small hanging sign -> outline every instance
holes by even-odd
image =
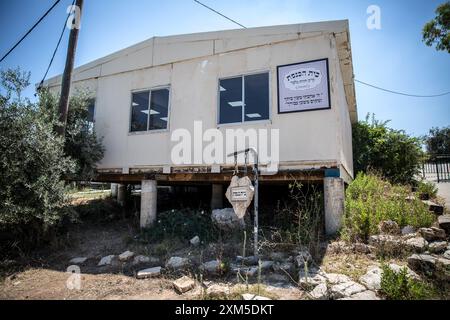
[[[226,196],[233,208],[237,216],[241,219],[243,218],[249,205],[250,205],[254,195],[254,188],[251,181],[249,177],[246,176],[241,178],[237,176],[233,176],[229,187],[226,192]]]

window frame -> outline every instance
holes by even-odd
[[[128,131],[128,135],[138,135],[167,132],[170,131],[171,99],[172,90],[170,85],[162,85],[148,88],[144,88],[131,90],[130,94],[129,109],[129,117],[128,124],[129,122]],[[150,121],[150,113],[151,99],[152,91],[163,90],[161,89],[166,89],[169,91],[168,102],[168,108],[167,119],[168,117],[167,125],[165,129],[157,129],[151,130],[149,129]],[[131,131],[133,106],[132,107],[133,99],[133,94],[140,93],[144,92],[148,92],[149,101],[148,104],[148,109],[149,111],[147,117],[147,130],[143,131]]]
[[[217,94],[216,121],[217,127],[231,126],[244,125],[259,124],[272,123],[272,73],[270,69],[262,69],[264,70],[253,71],[240,74],[236,75],[232,75],[224,77],[219,77],[217,80]],[[258,75],[261,74],[268,74],[268,87],[269,97],[268,114],[269,118],[260,120],[250,121],[245,121],[245,76]],[[242,80],[242,101],[243,103],[241,120],[240,122],[224,123],[220,123],[220,81],[230,79],[239,78],[239,76]]]

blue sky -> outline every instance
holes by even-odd
[[[249,27],[343,19],[349,19],[355,77],[360,80],[393,90],[416,94],[433,94],[450,91],[450,54],[425,46],[421,40],[421,30],[424,24],[434,17],[434,9],[445,0],[408,1],[320,0],[231,0],[224,1],[202,0],[207,4]],[[163,1],[139,0],[120,1],[116,0],[85,0],[76,61],[78,66],[151,37],[196,32],[235,29],[236,25],[200,6],[191,0],[167,0]],[[391,121],[390,126],[397,129],[404,129],[408,134],[419,135],[426,134],[430,127],[450,126],[450,95],[437,98],[415,98],[394,95],[356,84],[359,118],[363,119],[368,112],[375,113],[378,119]],[[1,69],[18,66],[32,72],[32,83],[38,83],[44,74],[59,36],[62,26],[67,15],[66,10],[73,0],[62,0],[55,9],[11,55],[0,64]],[[52,4],[55,0],[0,0],[0,55],[4,54]],[[367,7],[373,4],[381,8],[381,30],[370,30],[366,27]],[[67,31],[48,77],[63,73],[68,35]],[[34,88],[30,88],[25,94],[32,97]]]

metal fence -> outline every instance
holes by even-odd
[[[438,183],[443,182],[450,182],[450,155],[440,155],[432,157],[426,161],[422,165],[422,173],[423,177],[432,180],[436,180]]]

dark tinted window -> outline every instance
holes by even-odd
[[[265,120],[269,119],[269,76],[267,72],[263,74],[251,75],[244,77],[245,94],[245,116],[244,121],[252,121]]]
[[[219,123],[221,124],[263,120],[269,119],[269,73],[258,74],[221,80],[219,82],[220,98]],[[244,98],[242,97],[244,92]]]
[[[238,78],[225,79],[219,81],[220,100],[219,123],[223,124],[228,123],[242,122],[242,107],[243,103],[242,98],[242,77],[236,77]]]
[[[150,130],[166,129],[168,122],[168,113],[169,93],[169,89],[162,89],[160,90],[155,90],[151,92],[150,120],[149,129]]]
[[[149,90],[144,92],[134,93],[132,95],[132,103],[131,126],[131,132],[143,131],[147,131],[147,127],[149,107]]]

